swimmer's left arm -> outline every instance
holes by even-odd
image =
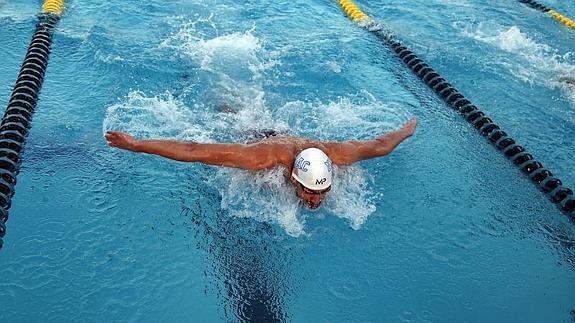
[[[412,119],[400,129],[390,132],[372,140],[365,140],[361,141],[355,140],[351,141],[327,143],[322,144],[327,150],[326,152],[336,165],[350,165],[358,161],[384,156],[390,153],[402,142],[414,134],[417,123],[416,118]]]
[[[110,146],[134,152],[150,154],[161,156],[169,159],[186,162],[200,162],[205,164],[237,168],[249,170],[257,170],[275,167],[278,163],[274,150],[276,147],[263,143],[247,145],[245,144],[220,144],[188,142],[172,140],[138,140],[125,133],[119,132],[107,132],[105,136]]]

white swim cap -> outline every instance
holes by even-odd
[[[304,186],[313,190],[322,190],[331,186],[332,182],[332,162],[326,154],[322,150],[315,148],[309,148],[300,152],[295,159],[292,174],[295,179]]]

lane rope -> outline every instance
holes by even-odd
[[[362,11],[350,0],[338,0],[339,4],[350,19],[359,23],[359,25],[374,34],[391,48],[412,72],[439,96],[446,104],[459,113],[509,159],[558,206],[567,215],[575,221],[575,200],[572,189],[563,185],[562,181],[553,175],[551,171],[545,167],[504,131],[470,101],[429,65],[401,43],[384,25],[376,22]]]
[[[0,250],[3,245],[3,239],[6,233],[6,223],[9,217],[9,211],[12,198],[15,192],[16,179],[20,169],[23,151],[28,133],[31,126],[32,117],[37,105],[38,97],[43,83],[51,49],[53,33],[64,9],[64,0],[46,0],[42,8],[42,13],[38,15],[38,20],[35,31],[22,65],[0,126]]]
[[[61,16],[64,10],[64,0],[46,0],[43,5],[42,8],[42,13],[51,13],[56,15]]]
[[[556,11],[536,2],[537,1],[529,0],[520,0],[518,1],[532,8],[548,14],[550,16],[562,24],[574,30],[575,30],[575,21],[561,14]]]

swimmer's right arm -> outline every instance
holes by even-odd
[[[273,145],[262,143],[248,145],[244,144],[218,144],[187,142],[171,140],[138,140],[125,133],[109,131],[105,136],[110,146],[130,151],[151,154],[160,156],[174,160],[186,162],[199,162],[211,165],[239,168],[249,170],[255,170],[271,168],[276,166],[279,162],[275,156]]]

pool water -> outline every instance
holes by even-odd
[[[508,160],[418,80],[382,42],[346,18],[335,1],[129,1],[70,1],[56,32],[48,70],[24,156],[0,260],[0,322],[134,321],[143,322],[572,322],[575,318],[575,225]],[[380,21],[568,185],[574,188],[575,88],[559,80],[563,77],[575,77],[575,32],[517,1],[362,1],[355,2],[370,16]],[[420,121],[416,134],[390,155],[337,169],[334,185],[322,209],[312,212],[299,205],[292,188],[283,181],[282,169],[253,173],[174,161],[108,148],[102,134],[107,130],[126,131],[139,138],[166,138],[204,142],[247,142],[249,130],[273,129],[286,134],[326,140],[369,139],[402,125],[414,116]],[[0,105],[6,106],[36,22],[42,1],[21,2],[0,0]],[[575,17],[573,1],[547,0],[543,4],[567,16]]]

